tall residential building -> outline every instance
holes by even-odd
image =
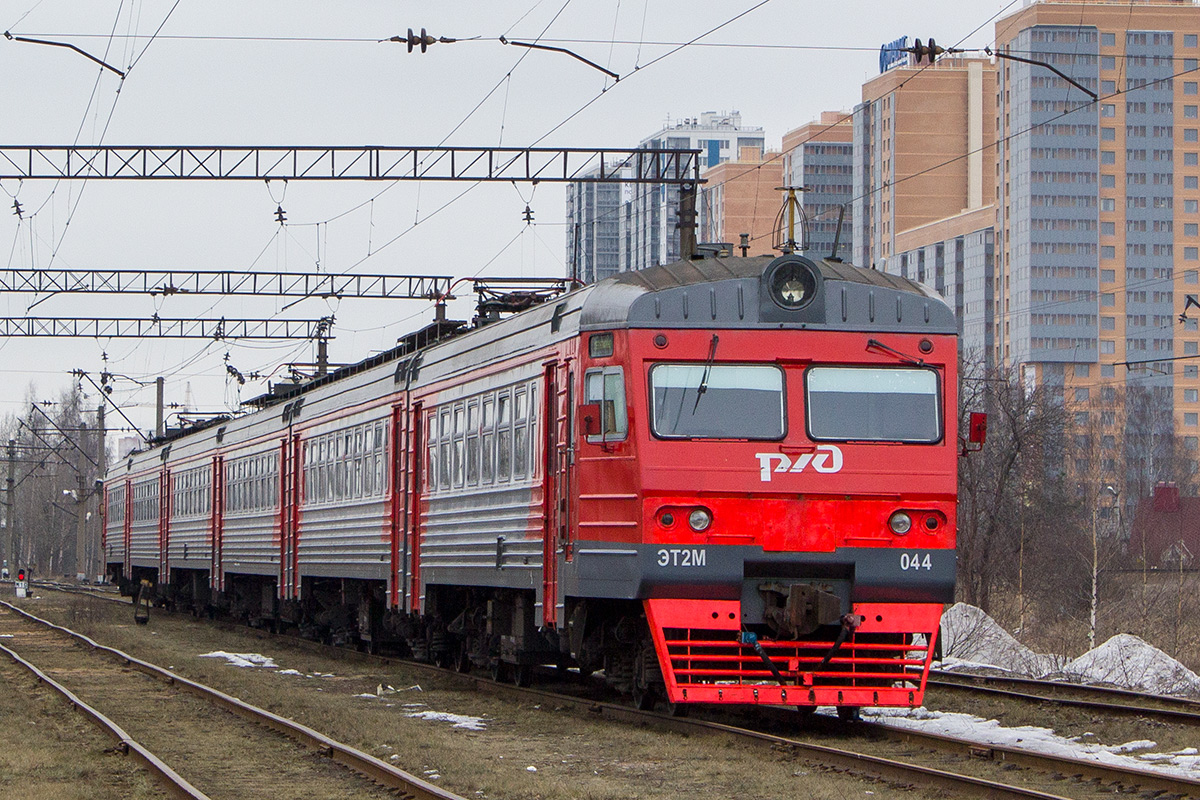
[[[996,70],[988,59],[945,57],[932,66],[899,61],[862,86],[862,101],[853,114],[852,261],[860,266],[871,266],[926,283],[940,292],[955,309],[960,324],[963,351],[986,358],[994,351],[991,296],[994,249]]]
[[[805,252],[811,256],[822,257],[832,254],[834,241],[838,241],[838,255],[850,260],[853,214],[850,205],[853,194],[853,137],[852,114],[845,112],[823,112],[818,120],[810,122],[785,134],[783,138],[783,180],[787,186],[804,188],[800,198],[807,219],[802,244]],[[839,217],[842,217],[839,236]]]
[[[575,255],[578,246],[581,279],[592,280],[607,276],[609,268],[619,271],[635,270],[679,260],[680,255],[678,223],[679,187],[662,184],[621,184],[617,193],[596,189],[589,199],[588,190],[576,183],[568,184],[567,221],[567,264],[576,264]],[[641,142],[639,147],[658,149],[701,149],[700,167],[708,169],[731,159],[752,157],[748,153],[762,153],[766,147],[763,128],[742,126],[740,112],[710,112],[670,123]],[[616,238],[618,246],[615,263],[610,257],[609,244],[611,233],[604,227],[611,213],[617,220]],[[586,253],[585,240],[597,249],[595,254]],[[700,217],[698,233],[704,230],[704,219]],[[616,211],[610,211],[613,202],[619,203]],[[577,246],[575,229],[580,231]]]
[[[622,266],[620,240],[620,217],[622,204],[628,202],[632,196],[632,184],[588,181],[599,175],[601,170],[597,168],[582,176],[582,181],[567,184],[567,222],[566,235],[568,276],[587,283],[592,283],[629,269]]]
[[[1170,457],[1153,449],[1174,428],[1194,460],[1200,431],[1200,362],[1185,358],[1198,353],[1197,309],[1187,313],[1187,297],[1200,291],[1200,141],[1199,7],[1186,0],[1145,0],[1117,6],[1100,2],[1037,2],[996,23],[997,50],[1053,65],[1099,96],[1097,100],[1043,66],[998,60],[999,124],[995,293],[995,354],[1075,405],[1077,425],[1102,424],[1105,442],[1123,443],[1128,471],[1142,468]],[[1089,412],[1088,403],[1125,399],[1116,412]]]
[[[781,206],[782,154],[778,152],[764,152],[756,147],[744,148],[740,158],[725,161],[704,171],[701,177],[707,182],[701,185],[699,210],[700,228],[697,235],[700,242],[731,244],[736,250],[745,234],[749,256],[771,253],[775,221]]]

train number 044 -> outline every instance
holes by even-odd
[[[911,553],[901,553],[900,558],[900,566],[902,570],[932,570],[932,563],[930,554]]]

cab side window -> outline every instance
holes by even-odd
[[[588,370],[585,374],[584,384],[585,404],[597,404],[600,408],[600,433],[586,436],[589,442],[621,441],[626,438],[628,430],[627,407],[622,367],[604,367],[606,368]]]

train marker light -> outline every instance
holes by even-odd
[[[697,508],[690,513],[688,519],[689,526],[695,531],[702,532],[708,529],[712,521],[712,515],[707,509],[701,508]]]
[[[894,534],[899,535],[904,535],[908,533],[912,526],[912,519],[908,513],[901,511],[897,511],[891,515],[887,523]]]

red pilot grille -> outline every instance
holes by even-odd
[[[771,667],[750,641],[744,641],[740,623],[740,604],[736,601],[647,600],[648,616],[669,696],[673,702],[779,703],[801,705],[920,706],[941,610],[940,605],[857,604],[853,611],[865,617],[864,623],[834,651],[835,634],[796,641],[757,640]],[[914,643],[914,633],[924,637]]]

